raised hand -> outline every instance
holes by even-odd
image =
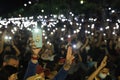
[[[72,48],[70,47],[68,47],[66,58],[66,64],[65,62],[64,68],[65,70],[69,70],[70,66],[71,65],[74,58],[74,55],[72,53]]]
[[[104,68],[107,64],[107,58],[109,57],[105,56],[102,61],[100,65],[101,68]]]

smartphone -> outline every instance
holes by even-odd
[[[32,32],[32,36],[34,43],[35,47],[37,48],[41,48],[42,46],[42,29],[40,29],[36,28],[38,29],[33,29]]]

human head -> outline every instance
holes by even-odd
[[[3,80],[17,80],[17,68],[9,65],[7,65],[3,67],[0,71],[0,79]]]
[[[99,78],[101,79],[105,79],[109,74],[109,68],[106,67],[101,70],[100,71],[98,75]]]
[[[16,67],[20,66],[19,65],[19,61],[17,56],[13,55],[6,55],[4,58],[3,66],[10,65]]]

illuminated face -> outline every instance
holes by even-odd
[[[7,79],[10,80],[17,80],[18,79],[17,74],[17,73],[13,74]]]
[[[7,65],[12,65],[10,66],[18,67],[19,65],[19,61],[14,59],[10,59],[7,63]]]

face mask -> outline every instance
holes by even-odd
[[[99,73],[99,75],[98,75],[101,79],[105,79],[107,75],[108,74]]]
[[[90,46],[88,46],[84,49],[86,49],[86,51],[90,50]]]

